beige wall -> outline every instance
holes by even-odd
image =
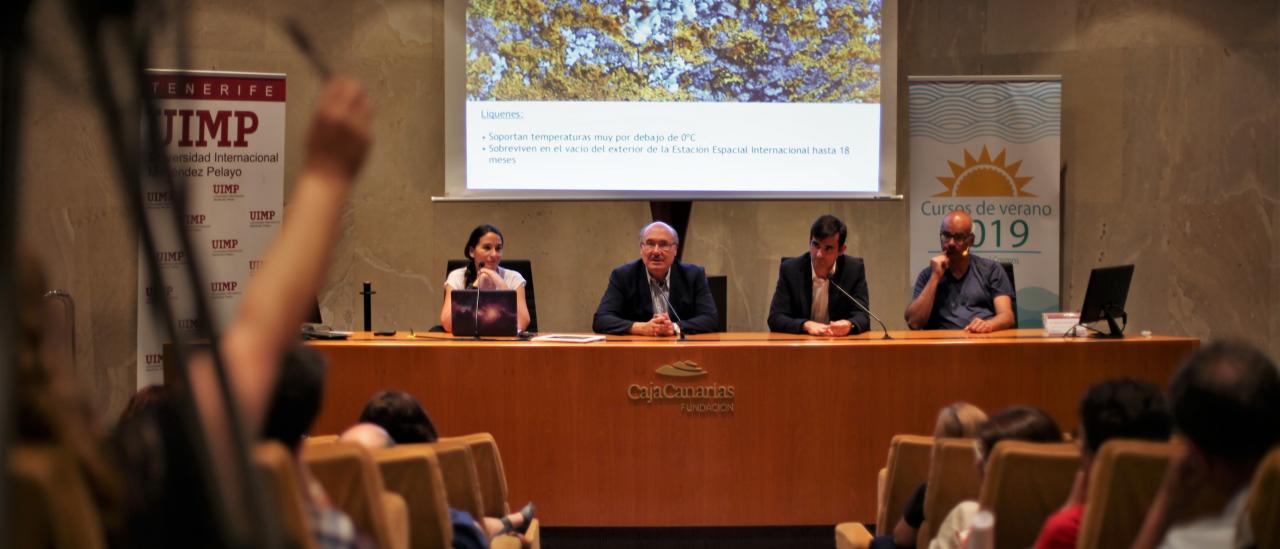
[[[1203,337],[1239,336],[1258,342],[1280,357],[1280,210],[1280,7],[1273,1],[1062,0],[1042,3],[1017,0],[900,1],[900,76],[955,74],[1063,74],[1063,160],[1066,172],[1063,209],[1064,305],[1078,308],[1090,267],[1133,261],[1138,265],[1131,297],[1132,334],[1141,330]],[[378,106],[375,150],[347,212],[321,303],[325,319],[338,328],[356,328],[360,320],[359,282],[375,282],[375,327],[422,330],[436,322],[445,259],[457,256],[471,226],[494,222],[507,234],[508,257],[534,260],[542,330],[585,331],[611,267],[636,256],[633,234],[649,218],[646,202],[431,204],[430,196],[443,194],[441,2],[275,2],[243,0],[195,5],[189,31],[193,68],[284,72],[289,74],[287,178],[299,165],[302,139],[317,82],[274,23],[284,16],[297,17],[338,70],[363,78]],[[71,291],[78,303],[79,371],[104,413],[116,414],[134,387],[136,243],[123,214],[97,117],[89,109],[83,69],[59,10],[46,1],[36,14],[38,66],[29,82],[22,228],[42,250],[53,286]],[[896,329],[910,290],[906,255],[908,214],[905,202],[699,202],[694,205],[685,258],[729,277],[730,330],[763,330],[779,256],[803,252],[810,220],[830,211],[850,223],[849,253],[867,258],[872,306]],[[906,181],[905,162],[899,160],[900,181]]]

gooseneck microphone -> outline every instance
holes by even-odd
[[[859,309],[866,313],[872,318],[876,320],[881,326],[883,331],[883,335],[882,339],[893,339],[888,333],[887,328],[881,319],[872,312],[857,299],[845,290],[833,280],[828,279],[829,285],[837,289],[841,293],[851,300]]]
[[[662,291],[660,294],[667,308],[668,313],[676,318],[677,323],[673,324],[674,329],[678,336],[679,340],[685,340],[685,334],[678,323],[682,321],[675,310],[668,297],[669,291],[666,280],[664,279],[658,281],[658,286]]]

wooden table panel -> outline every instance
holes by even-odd
[[[534,500],[545,525],[556,526],[695,526],[804,525],[873,520],[876,471],[883,465],[891,437],[898,433],[930,433],[938,408],[957,400],[968,400],[992,412],[1017,403],[1043,407],[1068,429],[1074,428],[1077,402],[1090,383],[1126,375],[1165,385],[1179,361],[1199,344],[1195,339],[1160,337],[1099,340],[1044,338],[1029,329],[976,337],[953,332],[897,333],[889,342],[870,338],[820,339],[780,334],[711,334],[682,341],[621,337],[587,345],[476,341],[447,338],[372,338],[364,334],[353,341],[312,343],[331,359],[325,403],[314,432],[331,434],[353,423],[367,397],[384,388],[402,388],[421,399],[444,436],[486,431],[493,433],[502,450],[513,506]],[[629,386],[732,386],[732,413],[682,412],[679,401],[646,403],[629,399]],[[704,377],[672,379],[654,373],[659,366],[683,360],[695,362],[707,372]]]

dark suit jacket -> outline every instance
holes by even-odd
[[[636,261],[617,267],[612,271],[608,284],[593,319],[593,332],[612,334],[627,334],[633,322],[646,322],[652,319],[654,313],[646,270],[642,261]],[[676,313],[670,318],[687,334],[715,332],[718,324],[717,310],[709,289],[704,268],[693,264],[676,262],[671,266],[669,300]]]
[[[769,330],[776,332],[804,333],[803,324],[809,319],[812,303],[812,269],[809,252],[801,256],[787,259],[782,262],[768,317]],[[869,308],[869,301],[863,259],[842,254],[836,261],[836,274],[832,282],[838,284]],[[870,325],[868,315],[850,302],[849,298],[834,288],[829,287],[828,304],[829,317],[831,321],[846,319],[852,323],[850,335],[867,331]]]

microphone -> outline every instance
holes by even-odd
[[[829,285],[837,289],[842,294],[848,298],[861,310],[877,321],[881,326],[883,331],[883,335],[882,339],[893,339],[888,333],[887,328],[881,319],[873,313],[857,299],[845,290],[833,280],[828,279]]]
[[[672,324],[678,336],[679,340],[685,340],[685,334],[678,323],[682,321],[675,310],[668,297],[669,291],[666,280],[664,279],[658,281],[658,286],[662,292],[660,293],[667,308],[668,313],[676,318],[677,323]]]

